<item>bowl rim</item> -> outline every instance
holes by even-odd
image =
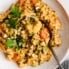
[[[58,0],[54,0],[57,4],[63,11],[63,12],[69,22],[69,16],[64,8]],[[62,60],[65,58],[63,57],[61,61],[60,59],[60,63],[62,63]],[[66,53],[65,52],[64,57],[67,53],[67,50]],[[57,65],[56,66],[54,69],[56,69]]]
[[[56,1],[56,2],[58,5],[63,11],[64,15],[66,15],[68,22],[69,20],[69,16],[66,11],[65,9],[58,0],[53,0],[55,1]]]
[[[55,0],[58,5],[63,11],[63,12],[66,17],[69,23],[69,16],[66,11],[65,9],[58,0]],[[66,52],[66,53],[62,59],[62,60],[59,61],[61,65],[62,61],[63,62],[66,55],[68,52],[68,48]],[[55,65],[57,66],[53,69],[55,69],[59,66]]]

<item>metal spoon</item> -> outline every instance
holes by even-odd
[[[51,45],[50,44],[49,42],[48,46],[55,59],[58,65],[59,69],[64,69],[61,65],[56,54],[55,53]]]
[[[40,20],[45,26],[46,27],[47,27],[50,34],[50,39],[48,45],[49,48],[55,59],[59,67],[59,69],[64,69],[59,62],[59,61],[51,45],[52,34],[50,28],[49,30],[48,24],[51,22],[48,20],[44,21],[46,20]]]

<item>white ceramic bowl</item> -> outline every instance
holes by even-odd
[[[60,4],[55,0],[44,0],[48,5],[56,11],[61,21],[63,26],[63,30],[60,32],[61,36],[62,44],[60,47],[56,48],[55,49],[55,53],[56,51],[57,56],[59,59],[60,62],[64,56],[66,52],[69,47],[68,44],[69,46],[69,20],[64,10]],[[8,60],[4,57],[3,53],[0,53],[0,69],[19,69],[17,65],[15,63]],[[53,55],[50,61],[43,64],[37,67],[31,67],[21,68],[24,69],[54,69],[56,66],[57,65],[55,59],[54,60]],[[0,0],[0,12],[2,13],[8,8],[9,8],[10,5],[16,1],[17,0]]]

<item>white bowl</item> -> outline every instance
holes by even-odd
[[[66,13],[60,4],[55,0],[44,0],[48,5],[56,11],[61,21],[63,26],[63,30],[60,32],[62,41],[62,45],[60,47],[56,48],[55,47],[55,51],[57,55],[57,56],[59,59],[59,61],[61,61],[67,51],[67,50],[69,47],[69,20],[66,14]],[[17,65],[13,62],[10,61],[6,59],[2,53],[0,53],[0,69],[19,69]],[[55,60],[53,56],[52,57],[50,61],[43,64],[39,66],[35,67],[28,67],[22,69],[54,69],[57,65]],[[9,8],[10,5],[16,1],[17,0],[0,0],[0,12],[2,13],[3,12],[8,8]]]

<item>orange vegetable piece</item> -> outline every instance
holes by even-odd
[[[37,0],[32,0],[32,3],[34,6],[37,2]]]
[[[22,6],[24,4],[25,0],[19,0],[20,6]]]
[[[49,33],[47,28],[43,28],[45,29],[40,30],[40,38],[43,39],[49,38]]]
[[[18,61],[20,60],[21,56],[18,54],[14,54],[13,58],[12,59],[17,62]]]

